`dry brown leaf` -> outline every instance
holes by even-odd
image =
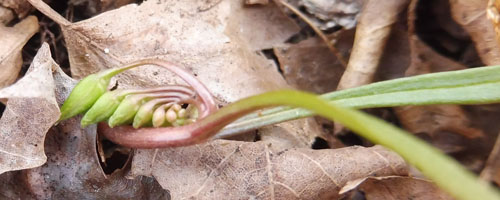
[[[422,133],[434,136],[442,132],[449,132],[461,135],[471,139],[484,136],[483,131],[470,126],[471,122],[462,108],[456,105],[432,105],[430,106],[409,106],[394,108],[395,111],[403,127],[407,130],[414,133]],[[459,63],[440,55],[420,40],[414,33],[414,16],[416,1],[411,4],[409,19],[410,26],[409,28],[410,34],[409,39],[411,55],[411,63],[406,72],[406,76],[411,76],[437,72],[466,69],[466,67]],[[459,149],[452,148],[448,151],[454,151]]]
[[[269,2],[269,0],[245,0],[245,4],[248,5],[267,5]]]
[[[296,44],[290,44],[278,46],[274,48],[274,52],[279,62],[280,67],[288,84],[298,89],[304,90],[316,93],[324,93],[334,91],[336,88],[344,69],[341,63],[339,63],[335,56],[333,56],[323,41],[315,37],[300,42]],[[352,46],[354,31],[344,31],[336,37],[337,44],[336,42],[337,49],[345,54],[349,53]]]
[[[319,140],[325,140],[328,145],[322,148],[339,148],[344,146],[339,140],[329,133],[322,130],[317,121],[313,118],[309,118],[299,121],[295,120],[288,123],[283,123],[267,126],[259,129],[258,134],[260,137],[261,141],[265,141],[273,144],[271,149],[275,150],[293,148],[310,148]]]
[[[0,120],[0,174],[8,171],[24,169],[36,167],[45,163],[47,158],[44,152],[44,143],[45,135],[51,126],[58,120],[60,113],[56,100],[54,92],[55,86],[54,80],[52,76],[53,70],[57,65],[50,57],[50,51],[48,45],[44,44],[34,59],[32,64],[26,75],[16,83],[0,90],[0,98],[7,101],[5,110]]]
[[[297,25],[281,12],[273,1],[265,6],[251,7],[234,6],[231,10],[231,18],[229,26],[239,27],[239,30],[234,29],[232,34],[236,34],[250,45],[250,50],[272,49],[276,45],[281,44],[301,30],[298,25]]]
[[[338,192],[348,181],[368,176],[407,175],[407,165],[398,155],[379,146],[370,148],[356,147],[323,150],[293,149],[274,152],[267,142],[244,142],[217,140],[209,143],[180,148],[160,149],[156,157],[149,160],[142,160],[145,164],[133,162],[133,166],[153,166],[142,171],[137,170],[138,174],[153,175],[164,188],[169,189],[173,199],[193,198],[216,199],[336,199],[340,197]]]
[[[0,174],[0,187],[0,199],[34,199],[35,197],[31,194],[30,194],[26,188],[22,183],[21,185],[19,180],[22,180],[21,175],[21,171],[12,171],[10,172],[6,172],[2,174]]]
[[[394,200],[405,199],[424,200],[428,199],[439,200],[452,200],[452,198],[437,188],[433,183],[423,179],[409,177],[393,176],[389,176],[387,177],[373,177],[357,180],[355,183],[349,190],[353,190],[357,186],[356,190],[363,193],[366,199],[375,200]]]
[[[13,85],[0,91],[0,97],[9,97],[6,109],[0,123],[2,127],[3,136],[11,136],[7,138],[1,138],[1,172],[8,170],[32,168],[22,171],[20,176],[4,178],[10,182],[17,181],[18,188],[6,188],[12,192],[17,192],[21,195],[33,195],[38,199],[132,199],[136,198],[149,199],[166,199],[167,192],[162,189],[153,179],[144,177],[131,180],[123,178],[124,170],[119,170],[108,177],[104,174],[97,159],[96,148],[96,127],[92,126],[86,129],[81,129],[79,122],[80,117],[64,121],[49,130],[54,122],[58,120],[60,114],[58,106],[65,100],[76,83],[76,81],[67,76],[54,62],[50,56],[50,51],[47,44],[43,44],[33,62],[32,66],[25,77]],[[49,131],[46,140],[44,139],[48,129]],[[25,190],[18,189],[26,186]],[[12,126],[6,128],[6,124]],[[12,196],[17,194],[7,194]]]
[[[7,86],[13,83],[17,78],[22,66],[23,61],[21,55],[21,51],[23,47],[28,41],[38,30],[38,19],[34,16],[30,16],[18,23],[12,27],[6,27],[0,23],[0,65],[0,69],[3,73],[0,73],[0,88]]]
[[[94,72],[145,57],[157,57],[180,64],[189,70],[203,82],[222,105],[249,96],[272,90],[289,87],[277,70],[275,64],[253,50],[268,47],[286,39],[296,27],[280,23],[279,10],[273,6],[243,9],[241,2],[231,1],[211,1],[203,3],[198,1],[166,2],[157,3],[150,1],[145,2],[139,6],[129,5],[77,23],[70,23],[46,7],[40,1],[30,0],[39,9],[61,25],[69,53],[72,75],[80,78]],[[142,86],[147,87],[171,83],[176,80],[167,70],[148,66],[131,70],[117,77],[120,87]],[[306,120],[298,120],[304,125],[294,126],[277,125],[290,132],[290,136],[305,134],[312,134],[311,138],[315,138],[317,134],[308,129],[304,129]],[[255,27],[258,19],[262,22],[262,31],[252,31],[246,26]],[[262,20],[265,16],[276,16],[276,20]],[[284,34],[276,35],[277,29],[285,30]],[[309,144],[314,141],[303,141],[302,144]],[[123,26],[124,22],[131,26]]]
[[[497,138],[493,148],[486,162],[486,164],[483,170],[481,171],[480,178],[484,180],[489,182],[492,181],[496,183],[498,185],[500,185],[500,137],[497,136]]]
[[[481,59],[486,65],[495,65],[500,64],[500,48],[496,40],[494,27],[492,23],[487,17],[486,11],[488,3],[488,0],[450,0],[451,12],[453,17],[469,34],[474,42],[474,44]]]
[[[0,5],[7,8],[12,9],[17,15],[17,17],[21,19],[25,17],[31,9],[31,7],[30,3],[26,0],[0,0]]]
[[[138,177],[132,180],[124,179],[124,174],[129,168],[118,169],[110,175],[106,175],[101,168],[97,157],[96,148],[96,127],[94,126],[84,129],[80,129],[80,121],[81,117],[77,117],[62,122],[57,126],[51,129],[47,136],[45,147],[48,157],[47,163],[40,167],[23,171],[23,182],[31,193],[39,199],[167,199],[168,192],[162,189],[154,179],[147,177]],[[73,84],[71,79],[63,78],[66,83],[62,83],[60,87],[72,88]],[[67,96],[70,90],[63,90],[60,88],[63,93],[59,94],[63,97]]]
[[[7,23],[11,22],[14,18],[14,16],[13,11],[7,8],[0,6],[0,24],[5,26]]]
[[[356,87],[367,84],[372,82],[384,51],[383,50],[390,35],[393,25],[400,19],[400,15],[407,7],[409,3],[409,0],[398,0],[382,1],[370,0],[365,3],[362,11],[356,31],[355,39],[348,65],[338,85],[338,90]]]

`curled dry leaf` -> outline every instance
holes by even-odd
[[[486,65],[495,65],[500,64],[500,47],[497,42],[496,39],[494,27],[491,21],[487,17],[486,8],[487,10],[488,0],[451,0],[450,3],[452,16],[469,34],[474,42],[474,44],[481,59]]]
[[[433,183],[423,179],[409,177],[393,176],[388,176],[386,177],[371,177],[360,179],[350,182],[347,186],[343,188],[344,192],[355,189],[353,192],[362,192],[366,199],[383,199],[387,200],[404,199],[423,199],[446,200],[452,200],[452,198],[437,188]]]
[[[21,51],[23,47],[28,41],[38,30],[38,19],[34,16],[29,16],[23,20],[12,27],[6,27],[0,23],[0,44],[2,44],[0,47],[0,70],[2,70],[2,73],[0,73],[0,88],[7,86],[13,83],[17,78],[22,66],[23,61],[21,55]]]
[[[5,25],[14,19],[14,16],[13,11],[7,8],[3,7],[0,6],[0,24]]]
[[[398,155],[379,146],[370,148],[356,147],[323,150],[293,149],[278,151],[273,151],[267,142],[243,142],[216,140],[209,143],[186,147],[165,149],[149,160],[141,160],[148,166],[153,166],[141,172],[145,175],[153,175],[163,187],[170,190],[173,199],[193,198],[218,199],[247,199],[251,198],[264,199],[337,199],[341,196],[337,193],[348,181],[373,175],[381,176],[392,175],[407,175],[407,165]]]
[[[481,171],[480,178],[486,181],[492,181],[496,183],[498,185],[500,185],[500,137],[497,136],[497,138],[493,148],[486,162],[484,169]]]
[[[400,19],[400,15],[407,7],[409,3],[409,0],[398,0],[382,1],[370,0],[365,3],[362,11],[357,28],[353,47],[346,71],[344,73],[338,85],[338,90],[356,87],[367,84],[372,82],[384,51],[383,50],[390,35],[393,25]]]
[[[39,166],[45,163],[47,158],[44,152],[44,143],[45,135],[49,129],[58,119],[60,114],[54,93],[55,87],[54,80],[52,76],[53,70],[57,65],[50,57],[50,51],[48,45],[44,44],[36,56],[30,68],[25,76],[16,83],[0,90],[0,98],[7,101],[6,108],[0,120],[0,174],[7,171],[17,170],[31,168]]]
[[[31,6],[27,0],[2,0],[1,2],[0,0],[0,5],[7,8],[11,9],[14,11],[18,18],[24,18],[28,13],[31,9]]]

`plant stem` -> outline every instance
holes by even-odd
[[[134,129],[128,125],[111,129],[104,123],[99,123],[99,131],[112,141],[130,147],[151,148],[186,145],[201,142],[214,134],[225,125],[250,112],[267,107],[279,105],[285,105],[304,108],[312,111],[317,114],[332,120],[336,120],[365,138],[373,142],[384,146],[395,151],[410,163],[415,166],[426,176],[433,180],[439,186],[457,199],[500,199],[500,193],[485,183],[481,182],[470,172],[463,167],[456,161],[446,156],[435,148],[412,135],[381,120],[358,111],[341,107],[310,94],[296,91],[280,91],[262,94],[244,99],[229,105],[195,123],[186,126],[170,128],[150,128]]]

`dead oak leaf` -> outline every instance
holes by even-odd
[[[73,77],[80,78],[97,71],[117,66],[143,57],[156,57],[177,63],[190,71],[202,82],[206,85],[221,105],[260,93],[289,87],[276,68],[275,64],[254,50],[269,47],[284,40],[298,29],[292,23],[282,23],[280,19],[285,18],[276,6],[272,5],[260,8],[245,9],[240,2],[227,0],[202,2],[196,1],[147,1],[139,5],[128,5],[120,8],[77,23],[70,23],[52,10],[43,2],[36,0],[29,0],[35,7],[61,25],[68,49],[70,63]],[[180,81],[166,70],[156,67],[146,66],[131,70],[117,76],[119,87],[150,87]],[[313,132],[300,127],[290,126],[284,128],[292,138],[296,135],[306,135]],[[315,136],[298,138],[303,148],[314,142],[303,138],[316,138]],[[259,20],[263,22],[257,26],[263,31],[253,31]],[[279,29],[286,33],[275,34]],[[271,20],[262,20],[267,15]],[[303,119],[299,123],[306,123]]]
[[[58,105],[54,93],[55,85],[53,77],[53,69],[58,65],[51,59],[49,47],[45,43],[36,55],[30,68],[26,75],[16,83],[10,86],[0,90],[0,98],[7,101],[5,110],[0,120],[0,174],[7,171],[17,170],[31,168],[39,166],[45,163],[47,158],[44,152],[44,143],[45,135],[50,127],[58,120],[60,113]]]
[[[422,179],[410,177],[392,176],[388,176],[386,177],[371,177],[360,179],[350,182],[347,186],[343,188],[344,192],[348,190],[354,190],[353,195],[357,192],[361,192],[366,199],[383,199],[387,200],[406,199],[425,199],[448,200],[452,200],[452,198],[435,186],[432,182]]]
[[[133,180],[129,180],[123,177],[124,169],[110,175],[105,175],[98,161],[96,150],[96,127],[92,126],[85,129],[80,128],[79,117],[63,121],[53,128],[52,125],[60,116],[58,105],[62,104],[77,82],[66,75],[51,59],[48,44],[43,44],[26,76],[15,84],[0,91],[0,97],[8,96],[7,108],[0,122],[2,130],[2,136],[12,136],[0,139],[0,150],[6,146],[7,155],[0,154],[0,165],[2,170],[29,169],[21,171],[19,176],[9,176],[3,177],[9,186],[5,187],[5,195],[10,198],[20,194],[20,198],[55,199],[166,199],[168,195],[152,178],[144,177],[139,177]],[[13,157],[14,154],[22,156],[22,158]],[[12,126],[5,128],[4,123]]]
[[[29,16],[18,23],[12,27],[6,27],[0,24],[0,45],[0,66],[0,70],[2,70],[2,73],[0,73],[0,88],[7,86],[13,83],[17,78],[22,66],[23,61],[21,55],[21,51],[23,47],[28,41],[38,30],[38,19],[34,16]]]
[[[151,175],[155,177],[162,187],[170,191],[173,199],[199,198],[210,199],[337,199],[341,196],[337,193],[348,181],[368,176],[407,175],[407,165],[398,155],[379,146],[367,148],[363,147],[351,147],[336,149],[319,150],[301,149],[292,149],[276,152],[272,150],[267,142],[244,142],[217,140],[209,143],[186,147],[163,149],[158,150],[156,157],[149,160],[144,160],[151,168],[144,169],[144,175]],[[145,166],[140,163],[133,163],[132,168],[134,165]]]

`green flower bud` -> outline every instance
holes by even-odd
[[[154,109],[158,106],[158,104],[170,102],[171,102],[178,99],[175,98],[158,98],[160,99],[155,99],[148,102],[141,106],[137,112],[137,113],[134,118],[133,125],[134,128],[138,128],[152,121]]]
[[[175,122],[175,121],[177,118],[177,114],[174,109],[170,108],[166,113],[166,120],[171,123]]]
[[[181,126],[185,125],[187,121],[186,119],[176,119],[175,122],[172,123],[172,124],[174,127]]]
[[[112,127],[130,122],[133,120],[135,115],[139,109],[141,105],[147,101],[149,99],[143,94],[138,94],[136,95],[132,94],[134,95],[129,95],[125,97],[125,98],[120,104],[108,121],[108,126]]]
[[[182,108],[179,104],[173,104],[171,108],[176,112],[180,111]]]
[[[198,115],[198,111],[197,107],[191,104],[190,103],[186,109],[185,108],[186,112],[187,118],[192,119],[197,119],[199,114]]]
[[[127,90],[122,90],[118,89],[113,91],[104,93],[94,104],[86,113],[83,117],[81,121],[81,126],[83,127],[103,121],[107,120],[115,111],[118,107],[120,103],[126,95],[130,94],[133,91]]]
[[[96,102],[99,97],[105,93],[111,79],[115,75],[120,72],[120,69],[110,69],[94,74],[89,75],[80,81],[73,89],[69,96],[64,103],[61,108],[61,115],[59,121],[61,121],[70,118],[86,111]]]
[[[159,107],[155,110],[153,114],[152,121],[153,127],[161,127],[165,125],[166,125],[166,121],[165,116],[166,114],[165,109],[169,107],[167,106],[171,106],[167,104],[166,104]]]
[[[186,118],[187,116],[187,114],[186,109],[180,109],[177,113],[178,117],[181,118]]]

